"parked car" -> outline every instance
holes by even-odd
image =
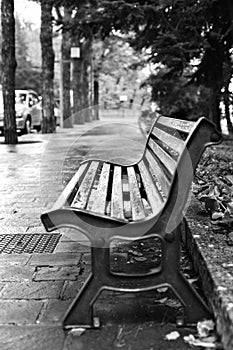
[[[40,132],[41,126],[41,116],[42,114],[41,109],[41,105],[39,95],[35,91],[31,90],[15,90],[15,102],[16,124],[17,131],[21,134],[25,134],[30,133],[31,129],[35,129]],[[3,134],[4,127],[3,120],[3,100],[1,92],[0,105],[0,130]]]

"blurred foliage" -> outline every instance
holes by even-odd
[[[67,29],[84,41],[89,37],[95,38],[98,42],[94,48],[95,65],[101,66],[101,78],[103,87],[107,80],[117,89],[120,81],[125,80],[125,85],[133,81],[135,71],[132,66],[138,67],[145,65],[149,62],[157,68],[143,86],[152,86],[152,100],[156,101],[162,114],[194,119],[202,115],[209,116],[211,107],[216,110],[211,112],[220,115],[216,104],[210,103],[209,98],[220,99],[221,88],[225,85],[232,73],[231,51],[233,43],[233,4],[231,0],[114,0],[84,0],[80,1],[50,0],[57,10],[54,22],[58,31],[64,24],[62,18],[62,9],[64,4],[72,9],[72,21],[66,22]],[[18,41],[22,49],[18,49],[17,54],[18,66],[17,70],[16,85],[29,86],[38,91],[40,83],[40,73],[22,52],[28,52],[28,44],[24,41],[26,29],[18,24]],[[126,47],[126,43],[110,39],[113,33],[119,35],[140,53],[135,55],[132,50],[127,58],[130,48]],[[105,86],[103,90],[108,93],[111,98],[116,98],[118,91],[109,91],[109,87]]]
[[[207,115],[218,125],[220,118],[219,102],[221,95],[221,90],[226,80],[224,66],[232,66],[231,57],[231,51],[233,44],[233,3],[228,0],[176,0],[138,1],[138,7],[142,10],[139,17],[140,23],[131,44],[139,50],[147,50],[150,62],[156,66],[156,72],[147,83],[150,83],[153,88],[153,98],[160,106],[161,110],[170,115],[179,113],[183,116],[190,112],[194,112],[191,106],[197,108],[194,114],[206,114],[209,107]],[[194,98],[190,98],[189,93],[194,94]],[[230,72],[232,76],[232,67]]]
[[[124,38],[116,35],[110,35],[107,39],[95,41],[93,47],[93,68],[99,70],[99,72],[101,103],[107,103],[107,107],[120,108],[120,101],[119,99],[120,95],[127,95],[129,103],[129,99],[135,100],[136,94],[139,95],[138,89],[139,91],[141,72],[140,63],[144,56],[139,52],[135,52],[135,51]]]
[[[152,100],[156,102],[159,108],[161,114],[177,118],[195,120],[202,116],[208,116],[208,96],[209,92],[207,88],[202,85],[198,86],[194,85],[187,85],[187,79],[183,76],[177,76],[172,79],[168,77],[164,77],[164,70],[161,69],[157,75],[152,75],[147,79],[143,85],[150,85],[153,87],[152,92]]]
[[[38,29],[33,28],[32,24],[22,21],[15,13],[15,35],[16,53],[17,69],[16,67],[15,85],[16,89],[32,89],[40,93],[41,91],[41,59],[39,38],[39,34]],[[1,46],[1,30],[0,32],[0,48]],[[1,72],[1,66],[0,69]]]
[[[31,57],[30,44],[37,40],[38,48],[40,48],[37,36],[38,33],[32,29],[31,25],[23,22],[22,23],[16,15],[15,19],[16,43],[16,58],[17,64],[15,80],[15,89],[32,89],[36,91],[40,94],[41,92],[41,86],[42,82],[41,77],[41,69],[39,65],[40,61],[36,61],[32,55]],[[36,54],[35,44],[34,46],[34,53]],[[40,57],[40,53],[38,56]]]

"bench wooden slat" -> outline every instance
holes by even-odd
[[[130,197],[131,204],[132,210],[132,218],[133,220],[137,220],[145,218],[144,208],[142,202],[141,195],[139,189],[137,180],[134,168],[132,167],[128,167],[127,170],[129,183]]]
[[[74,189],[78,184],[79,187],[79,182],[88,164],[89,163],[84,163],[82,164],[81,164],[77,171],[66,186],[63,191],[60,195],[56,202],[56,205],[53,206],[53,210],[55,210],[63,206],[64,205],[70,205],[70,202],[72,199],[69,200],[70,195],[73,193]]]
[[[149,170],[155,182],[158,189],[161,193],[164,199],[166,199],[168,195],[170,187],[170,183],[169,181],[162,170],[160,166],[155,159],[149,150],[146,150],[146,158],[148,162],[149,168]]]
[[[123,206],[124,216],[127,220],[131,220],[132,218],[132,212],[130,198],[130,193],[129,186],[128,177],[127,173],[123,173],[125,174],[122,174],[122,182],[123,200]]]
[[[183,120],[175,119],[167,117],[162,116],[158,118],[157,122],[164,125],[171,127],[183,132],[187,133],[191,132],[194,127],[195,123],[195,122]]]
[[[155,142],[151,139],[149,141],[149,145],[154,153],[160,160],[164,165],[171,175],[174,175],[176,167],[176,163],[165,150],[164,150]]]
[[[152,131],[152,134],[165,143],[170,147],[176,151],[180,154],[182,153],[185,147],[185,143],[184,141],[173,136],[158,128],[154,127]]]
[[[150,173],[148,171],[144,162],[140,161],[138,165],[140,172],[143,184],[152,210],[153,214],[156,214],[161,210],[163,202],[163,199],[161,194],[155,186],[155,183],[154,183]]]
[[[114,217],[120,219],[124,219],[123,203],[122,184],[122,169],[119,165],[114,167],[113,178],[112,190],[111,205],[111,217]]]
[[[92,189],[92,190],[87,206],[87,210],[94,211],[92,212],[97,212],[103,215],[105,214],[106,200],[108,184],[110,171],[110,164],[104,162],[101,172],[97,189]]]
[[[92,186],[96,173],[99,163],[100,162],[93,161],[90,165],[80,186],[74,199],[72,203],[72,206],[80,209],[84,209],[86,205],[87,200],[91,191]]]

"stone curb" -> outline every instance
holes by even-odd
[[[233,247],[227,247],[226,243],[224,240],[224,235],[213,233],[211,222],[201,215],[199,214],[201,211],[201,205],[193,196],[189,207],[186,214],[186,219],[188,223],[185,229],[185,238],[190,255],[196,269],[200,276],[204,293],[208,303],[213,312],[216,323],[216,330],[220,337],[225,350],[233,350],[233,278],[232,259]]]

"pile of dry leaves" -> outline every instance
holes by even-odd
[[[226,233],[227,241],[228,245],[233,245],[233,144],[228,142],[220,146],[210,148],[205,151],[197,168],[193,187],[193,191],[197,198],[202,204],[204,209],[210,215],[211,223],[216,226],[212,229],[216,232]]]

